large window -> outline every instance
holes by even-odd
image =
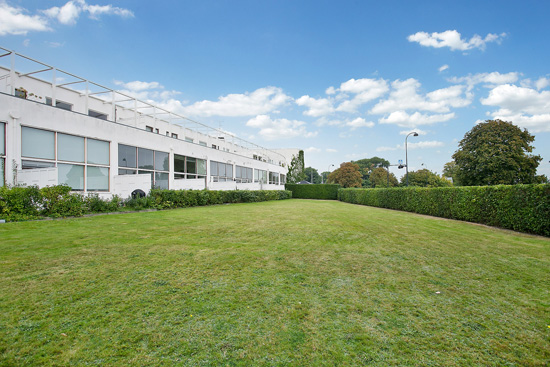
[[[254,182],[263,183],[267,183],[267,171],[265,170],[254,169]]]
[[[174,179],[195,179],[204,178],[206,175],[206,160],[175,154],[174,157]]]
[[[5,130],[5,123],[0,123],[0,186],[3,186],[5,183]]]
[[[169,154],[166,152],[156,151],[148,149],[119,144],[118,149],[119,175],[136,174],[149,174],[151,177],[152,186],[163,189],[169,189],[169,178],[168,174],[169,168]]]
[[[233,165],[220,162],[212,161],[210,163],[210,170],[211,168],[210,174],[213,182],[218,182],[233,181]]]
[[[254,169],[241,166],[236,166],[235,169],[235,177],[237,182],[242,183],[249,183],[253,182],[253,170]]]
[[[269,183],[272,184],[278,185],[279,183],[279,174],[276,172],[269,172]]]
[[[27,127],[22,127],[22,169],[35,169],[53,167],[58,166],[58,183],[67,185],[76,191],[109,191],[110,142],[62,133]]]

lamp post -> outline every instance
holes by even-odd
[[[407,140],[410,135],[417,136],[418,136],[418,133],[416,132],[412,132],[407,135],[405,140],[406,156],[406,166],[405,164],[406,170],[406,184],[407,188],[409,184],[408,177],[408,157],[407,144]]]
[[[331,164],[329,165],[327,170],[330,175],[330,168],[334,166],[334,164]],[[328,181],[328,174],[327,176],[327,183]],[[324,179],[322,175],[321,174],[322,178],[323,179]]]

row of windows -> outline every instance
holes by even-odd
[[[236,166],[235,170],[236,172],[235,179],[236,177],[236,182],[243,183],[249,183],[253,182],[253,169],[251,168],[244,167],[240,166]]]
[[[233,165],[214,161],[210,161],[210,173],[213,182],[219,182],[232,181],[233,177]]]
[[[68,184],[73,190],[78,191],[86,190],[91,191],[109,191],[109,185],[110,143],[105,141],[28,127],[22,127],[22,142],[21,153],[23,158],[32,158],[22,160],[22,169],[30,169],[52,167],[58,167],[58,184]],[[39,162],[31,159],[41,159]]]
[[[168,183],[169,179],[168,173],[169,169],[169,154],[166,152],[158,151],[120,144],[118,146],[118,157],[119,175],[136,174],[150,174],[153,186],[163,189],[169,189]]]
[[[207,175],[206,164],[206,160],[174,154],[174,179],[194,179],[203,178]]]

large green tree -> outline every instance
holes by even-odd
[[[340,168],[339,168],[332,172],[329,176],[329,183],[335,183],[340,185],[345,188],[352,187],[361,187],[362,181],[361,173],[357,164],[349,162],[341,163]]]
[[[313,184],[321,184],[321,177],[318,172],[317,169],[310,167],[306,167],[304,171],[305,175],[305,180],[306,180]]]
[[[458,178],[458,172],[459,168],[455,161],[450,161],[452,162],[448,162],[444,165],[443,172],[442,176],[443,176],[452,180],[453,185],[458,186],[460,186],[460,181]]]
[[[355,161],[350,162],[358,165],[362,176],[362,187],[375,187],[371,179],[371,174],[375,168],[383,167],[388,168],[390,164],[389,160],[375,156],[376,157],[362,159]]]
[[[398,186],[398,181],[395,175],[387,170],[387,169],[382,167],[378,167],[373,169],[370,176],[371,187],[377,188],[392,187]]]
[[[542,158],[538,155],[528,154],[533,151],[532,141],[536,138],[525,129],[523,130],[509,122],[503,121],[498,120],[488,120],[484,123],[480,123],[470,130],[459,143],[459,148],[452,157],[458,166],[457,177],[462,185],[469,186],[507,184],[527,184],[536,182],[536,170]]]
[[[289,165],[289,168],[287,176],[287,183],[296,183],[306,179],[304,170],[305,166],[304,161],[304,153],[301,149],[298,154],[299,155],[294,155]]]
[[[452,186],[452,182],[447,179],[432,172],[427,169],[423,169],[416,171],[409,171],[409,186],[430,187],[445,187]],[[401,184],[404,185],[406,184],[406,174],[401,179]]]

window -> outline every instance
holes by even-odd
[[[40,169],[58,166],[58,184],[68,184],[74,191],[109,191],[109,184],[110,144],[109,142],[56,132],[26,127],[22,127],[22,157],[27,158],[37,158],[41,160],[22,159],[22,169]]]
[[[118,175],[141,174],[150,174],[152,186],[164,189],[168,189],[169,153],[119,144],[119,153],[118,157],[119,165]]]
[[[237,182],[242,183],[249,183],[253,182],[253,169],[251,168],[244,167],[240,166],[236,166],[235,169],[235,177]]]
[[[137,168],[137,154],[136,147],[119,144],[118,149],[118,167],[126,167]]]
[[[26,157],[48,159],[55,159],[55,132],[26,127],[22,127],[22,156]]]
[[[110,165],[110,158],[109,154],[110,150],[110,143],[106,141],[102,141],[88,138],[87,141],[87,163],[91,164],[106,165]]]
[[[286,184],[286,175],[282,174],[280,176],[280,184],[282,185]]]
[[[220,162],[212,161],[210,162],[212,182],[218,182],[231,181],[233,178],[233,165]]]
[[[263,170],[259,170],[258,169],[254,170],[254,182],[265,183],[267,183],[267,171]]]
[[[70,111],[72,111],[72,105],[68,103],[60,101],[61,100],[56,100],[56,107],[59,108]],[[52,106],[52,98],[48,97],[46,97],[46,104]]]
[[[206,160],[174,154],[174,174],[175,179],[191,179],[204,178],[206,175]]]
[[[272,184],[278,185],[279,183],[279,174],[276,172],[269,172],[269,183]]]
[[[89,110],[88,113],[89,116],[104,120],[106,120],[108,119],[108,115],[97,111],[91,110]]]
[[[158,135],[159,133],[159,129],[157,128],[156,127],[155,131]]]
[[[153,132],[153,127],[149,126],[146,126],[146,131],[149,132]]]
[[[171,136],[173,138],[178,139],[178,135],[176,133],[172,133]]]
[[[188,142],[193,143],[194,140],[192,139],[194,138],[186,137],[185,136],[185,141]]]
[[[202,146],[206,147],[207,145],[207,143],[203,141],[199,141],[199,145]]]
[[[57,133],[57,160],[77,162],[84,163],[84,155],[85,151],[84,146],[84,138],[72,135]]]

